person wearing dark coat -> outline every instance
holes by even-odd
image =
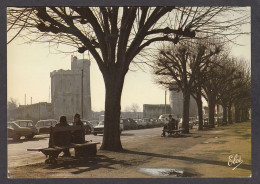
[[[77,130],[73,132],[73,143],[78,144],[85,143],[85,131],[79,130]],[[74,116],[74,120],[73,125],[79,125],[84,126],[84,125],[80,118],[80,114],[77,114],[77,112]],[[75,148],[75,156],[78,157],[82,155],[83,155],[84,151],[84,148]]]
[[[164,124],[162,136],[165,137],[165,132],[168,128],[169,132],[171,132],[171,130],[176,130],[177,129],[177,125],[176,127],[177,123],[176,120],[172,118],[172,115],[169,115],[169,119],[167,124],[165,126]]]
[[[66,131],[64,132],[57,132],[53,135],[54,137],[54,144],[57,146],[65,146],[71,144],[71,137],[72,139],[70,131]],[[59,121],[60,122],[56,124],[55,127],[58,127],[71,126],[67,123],[66,116],[61,116]],[[70,157],[71,155],[69,151],[69,148],[62,151],[64,152],[63,156],[66,157]]]

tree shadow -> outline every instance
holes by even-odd
[[[214,160],[210,160],[206,159],[195,158],[183,156],[178,156],[166,155],[154,153],[142,152],[138,151],[126,150],[125,150],[121,152],[123,152],[129,154],[133,154],[146,156],[162,158],[169,159],[179,160],[191,162],[189,163],[193,164],[202,163],[207,164],[223,166],[228,166],[227,164],[227,160],[226,162]],[[239,167],[240,168],[248,170],[251,170],[251,165],[246,164],[242,163]],[[230,167],[233,168],[233,166]],[[235,165],[234,166],[235,168]]]
[[[135,134],[129,133],[122,133],[121,136],[133,136]]]
[[[168,135],[164,137],[175,138],[183,138],[192,137],[192,135],[186,134],[180,134],[178,135],[174,134],[172,135]]]
[[[53,169],[70,169],[72,168],[77,170],[70,173],[74,174],[80,174],[82,173],[100,169],[113,169],[111,170],[117,169],[113,167],[114,165],[129,166],[133,166],[133,164],[129,163],[129,161],[122,160],[118,160],[114,158],[110,158],[106,156],[102,155],[95,155],[97,156],[90,157],[86,157],[77,159],[74,157],[64,158],[60,158],[58,159],[58,163],[54,165],[48,165],[42,169],[48,169],[46,170]]]

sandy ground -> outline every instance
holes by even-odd
[[[114,152],[99,150],[97,156],[93,157],[77,159],[73,158],[60,158],[58,164],[54,166],[44,164],[44,160],[40,163],[32,164],[19,167],[9,167],[9,178],[148,178],[171,177],[251,177],[251,123],[245,122],[208,130],[200,131],[193,129],[190,134],[185,135],[178,137],[161,137],[158,132],[158,136],[127,140],[121,141],[125,151],[119,152]],[[228,165],[229,158],[237,154],[241,159],[229,166]]]

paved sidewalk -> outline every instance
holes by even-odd
[[[121,141],[125,150],[122,152],[112,152],[99,150],[96,157],[78,160],[72,158],[68,159],[64,159],[56,166],[50,166],[43,163],[34,164],[20,167],[9,168],[10,173],[10,177],[15,178],[33,177],[34,178],[97,178],[129,178],[172,177],[250,177],[251,173],[251,123],[246,122],[215,128],[215,129],[200,131],[193,129],[190,134],[184,135],[180,137],[160,137],[161,129],[156,136],[138,137],[134,139]]]

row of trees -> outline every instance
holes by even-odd
[[[140,55],[159,42],[172,42],[176,44],[181,40],[198,37],[202,38],[217,35],[231,39],[241,33],[240,26],[248,22],[249,14],[243,8],[223,7],[180,7],[172,6],[170,7],[43,7],[7,8],[7,16],[8,32],[13,33],[7,42],[9,43],[17,37],[23,37],[26,41],[33,42],[49,43],[56,46],[63,45],[71,46],[70,49],[75,48],[80,53],[89,52],[98,65],[104,79],[106,93],[105,98],[105,125],[103,139],[101,149],[110,150],[122,150],[119,127],[121,106],[121,96],[124,83],[124,79],[129,69],[130,64]]]
[[[250,102],[251,96],[250,92],[251,86],[250,79],[250,71],[246,66],[246,61],[229,56],[227,52],[228,49],[221,39],[205,39],[203,40],[193,40],[180,42],[177,46],[172,44],[165,44],[160,50],[157,58],[154,63],[153,71],[157,82],[170,90],[182,91],[183,95],[183,125],[185,132],[189,133],[189,128],[188,124],[189,120],[189,112],[190,96],[193,96],[197,103],[199,119],[199,130],[202,130],[203,126],[202,99],[204,97],[208,103],[209,111],[209,123],[211,127],[214,127],[215,106],[218,104],[222,105],[223,109],[223,123],[227,122],[232,123],[232,107],[235,107],[236,121],[242,121],[249,118],[248,114],[250,107]]]

